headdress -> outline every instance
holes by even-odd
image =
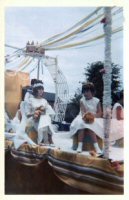
[[[41,83],[36,83],[32,86],[34,87],[32,88],[43,87],[43,84]]]

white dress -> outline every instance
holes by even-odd
[[[112,110],[112,118],[115,119],[113,118],[117,119],[117,112],[116,111],[118,107],[121,107],[122,111],[123,109],[123,108],[121,104],[119,103],[115,103]],[[121,117],[123,118],[123,113],[121,113],[122,116]]]
[[[55,115],[55,113],[51,106],[48,104],[47,100],[43,99],[45,98],[40,99],[33,97],[31,98],[29,98],[28,105],[26,112],[27,115],[33,113],[34,113],[34,112],[38,107],[42,106],[44,107],[46,111],[45,114],[39,116],[41,117],[39,118],[38,122],[34,122],[36,121],[31,116],[28,120],[29,123],[31,121],[33,124],[35,129],[37,130],[38,134],[38,144],[41,143],[44,137],[44,134],[46,134],[46,130],[51,136],[54,132],[51,122],[51,116]]]
[[[101,138],[103,138],[103,119],[101,118],[95,118],[94,122],[92,124],[88,124],[83,121],[81,111],[80,111],[79,115],[75,118],[71,124],[70,129],[71,136],[72,136],[77,133],[78,130],[85,129],[89,129],[91,130],[97,135]],[[93,99],[87,100],[86,100],[84,96],[83,96],[80,101],[81,102],[82,102],[85,107],[87,111],[88,112],[92,112],[90,113],[96,114],[97,110],[97,106],[99,102],[99,99],[95,97],[91,98]]]
[[[20,108],[17,112],[15,116],[12,121],[11,121],[15,128],[15,132],[18,132],[19,130],[24,131],[25,131],[25,130],[27,119],[25,112],[26,108],[28,105],[28,103],[24,101],[21,101],[20,106]],[[18,113],[20,110],[22,117],[21,122],[20,119],[18,117]]]
[[[83,121],[81,111],[78,116],[75,118],[71,124],[70,129],[70,135],[72,136],[77,133],[78,130],[84,129],[88,129],[92,131],[98,136],[102,139],[104,139],[104,119],[102,118],[95,118],[93,123],[89,124],[88,124]],[[114,141],[119,139],[123,137],[123,122],[119,122],[124,120],[121,120],[111,119],[110,135],[109,138],[110,141]],[[81,101],[82,101],[86,108],[86,110],[95,114],[96,114],[97,108],[98,102],[99,104],[99,99],[98,99],[94,97],[90,100],[86,100],[85,97],[82,97]]]
[[[121,104],[119,103],[115,103],[112,110],[112,116],[111,129],[112,133],[111,136],[114,141],[120,139],[124,137],[124,120],[117,120],[117,111],[116,113],[117,107],[121,107],[123,111],[123,108]],[[121,116],[123,119],[123,113],[122,111]]]
[[[14,143],[14,147],[17,149],[24,143],[26,142],[31,145],[36,145],[28,136],[25,131],[26,121],[27,117],[26,119],[25,112],[26,102],[21,102],[20,106],[20,110],[22,114],[22,120],[20,121],[18,117],[18,112],[17,112],[15,117],[11,120],[8,118],[7,113],[5,116],[6,121],[5,121],[7,125],[9,125],[5,130],[5,138],[13,141]],[[13,130],[13,133],[8,132],[10,128],[11,129]]]
[[[24,99],[24,101],[28,102],[30,98],[34,97],[33,96],[31,93],[27,92],[26,93]]]

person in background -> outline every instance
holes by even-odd
[[[112,109],[112,113],[111,128],[111,133],[110,137],[112,142],[111,143],[111,144],[119,147],[123,147],[124,145],[123,138],[124,140],[124,100],[123,93],[124,93],[122,89],[119,93],[117,93],[116,97],[116,101]]]
[[[4,116],[5,120],[5,132],[14,132],[15,131],[13,126],[12,125],[11,120],[8,115],[6,111],[5,112]]]
[[[25,100],[27,102],[30,97],[32,97],[33,93],[32,95],[33,91],[33,86],[37,81],[37,79],[31,79],[31,86],[28,88],[24,98],[24,102]]]
[[[123,110],[124,105],[123,96],[123,90],[121,90],[117,95],[116,99],[116,103],[114,105],[112,111],[112,118],[114,118],[118,120],[123,120],[124,119]]]
[[[96,126],[96,121],[93,120],[102,116],[102,112],[101,108],[100,101],[98,98],[94,97],[95,90],[94,88],[94,84],[90,82],[87,83],[85,83],[82,87],[82,93],[83,95],[81,99],[80,100],[80,111],[79,115],[75,118],[71,124],[70,130],[71,132],[71,136],[78,134],[78,145],[77,152],[82,152],[83,141],[84,139],[85,134],[86,134],[89,134],[93,142],[94,147],[97,153],[102,153],[102,152],[98,145],[96,135],[96,131],[100,131],[99,130],[98,126]],[[90,117],[93,123],[90,124],[87,120],[87,123],[85,120],[86,117],[88,121],[88,116],[89,117]],[[87,132],[88,133],[84,133],[86,132],[85,128],[86,129],[89,129],[90,131],[87,130]],[[102,133],[102,129],[101,127],[101,131]]]

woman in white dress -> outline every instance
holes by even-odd
[[[28,102],[28,99],[32,97],[33,97],[33,85],[38,82],[40,81],[39,80],[35,79],[31,79],[31,86],[28,88],[26,93],[24,97],[24,101]],[[39,82],[41,82],[42,84],[42,81]]]
[[[113,119],[122,120],[124,119],[123,110],[123,89],[122,92],[121,90],[119,94],[117,94],[117,100],[113,107],[112,112],[112,117]]]
[[[111,129],[113,134],[111,134],[111,138],[112,136],[111,140],[114,141],[115,141],[124,137],[124,125],[123,127],[124,121],[124,110],[123,105],[124,107],[123,96],[123,90],[121,91],[117,94],[116,102],[113,107],[112,112],[112,118]]]
[[[51,144],[53,143],[52,139],[52,135],[54,132],[51,122],[51,116],[55,114],[54,110],[52,108],[48,103],[46,99],[43,98],[44,88],[42,83],[40,82],[33,85],[33,97],[29,98],[28,102],[28,106],[26,110],[26,115],[28,119],[27,122],[27,127],[31,128],[26,130],[31,130],[33,129],[37,131],[37,143],[39,144],[43,143],[47,144]]]
[[[80,100],[80,111],[79,115],[75,118],[71,124],[70,128],[71,136],[78,134],[78,145],[77,152],[81,152],[82,150],[83,142],[86,130],[84,129],[88,129],[91,131],[87,131],[93,142],[94,147],[97,153],[102,153],[102,152],[98,145],[97,141],[96,134],[101,137],[102,137],[103,133],[102,126],[102,120],[101,122],[96,118],[100,118],[102,115],[102,113],[99,99],[95,97],[94,96],[94,87],[93,83],[89,83],[91,82],[84,84],[82,87],[82,92],[83,96]],[[88,112],[92,113],[92,114],[94,118],[94,122],[92,123],[87,123],[83,120],[83,116]]]

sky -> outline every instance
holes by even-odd
[[[25,47],[28,40],[30,41],[41,42],[56,34],[63,32],[68,29],[82,19],[92,12],[97,8],[94,7],[6,7],[5,14],[5,43],[9,45],[15,46],[21,48]],[[85,81],[84,70],[88,64],[93,62],[100,61],[104,62],[104,39],[103,39],[87,44],[86,47],[80,48],[76,48],[54,51],[46,51],[45,54],[53,57],[57,57],[59,66],[63,73],[66,78],[68,85],[70,98],[74,95],[77,88],[81,88],[81,82]],[[123,66],[123,32],[116,33],[112,37],[112,62],[121,66]],[[43,79],[45,90],[49,92],[55,92],[53,81],[50,75],[45,66],[44,65],[43,73],[40,77],[40,79]],[[113,17],[113,23],[112,27],[115,28],[123,25],[124,21],[123,17],[122,12]],[[88,38],[99,35],[101,33],[103,33],[103,25],[101,22],[99,26],[94,28],[93,32],[91,31],[87,37]],[[6,48],[5,49],[6,54],[11,54],[11,52],[15,51],[14,49]],[[36,72],[31,73],[31,78],[36,77]],[[122,75],[124,73],[121,71]]]

